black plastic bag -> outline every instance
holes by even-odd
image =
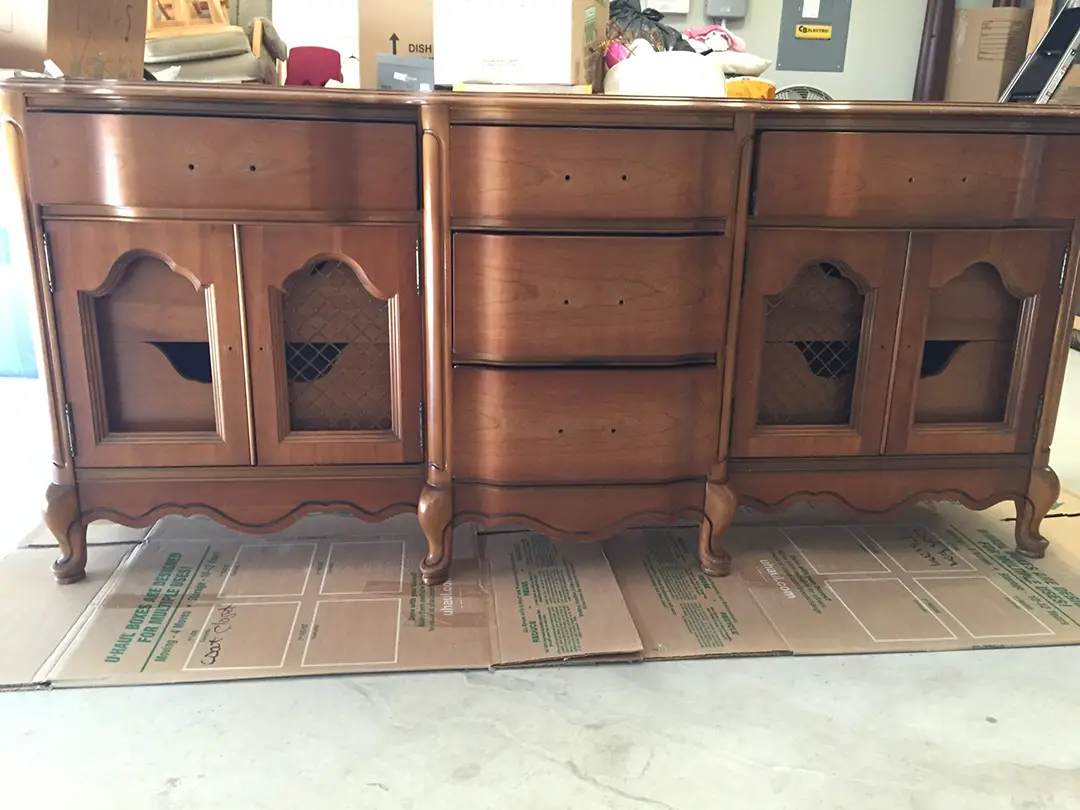
[[[692,47],[687,43],[678,30],[661,22],[663,15],[650,7],[642,10],[640,0],[612,0],[609,12],[608,36],[610,40],[620,41],[628,44],[636,39],[644,39],[651,43],[656,51],[693,51]]]

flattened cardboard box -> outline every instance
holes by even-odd
[[[20,549],[0,562],[0,661],[0,686],[50,682],[60,685],[173,682],[312,674],[480,668],[580,660],[697,658],[710,656],[920,651],[1080,643],[1080,517],[1080,501],[1066,492],[1041,527],[1052,544],[1045,560],[1029,560],[1013,554],[1014,509],[1008,504],[975,514],[953,503],[929,504],[888,525],[829,519],[828,510],[804,509],[766,519],[748,515],[728,533],[734,575],[716,581],[699,572],[695,525],[628,531],[601,546],[555,543],[530,532],[477,536],[470,527],[457,530],[453,580],[434,589],[421,586],[416,572],[426,547],[414,516],[371,526],[340,515],[306,519],[288,531],[263,539],[236,534],[208,520],[171,518],[159,523],[142,547],[106,546],[92,550],[88,582],[64,588],[53,585],[47,571],[53,548]]]
[[[696,529],[655,529],[628,533],[607,543],[608,556],[643,642],[645,659],[777,653],[809,654],[943,650],[1071,644],[1080,643],[1080,557],[1073,557],[1080,520],[1070,519],[1045,560],[1033,561],[1014,554],[1011,524],[954,506],[938,511],[920,508],[894,524],[742,525],[729,529],[727,545],[733,556],[733,576],[714,581],[697,570]]]
[[[422,584],[418,569],[427,547],[414,515],[372,526],[344,517],[324,516],[306,520],[287,536],[266,540],[236,535],[206,521],[164,521],[122,567],[86,623],[47,676],[54,685],[152,683],[318,674],[477,668],[581,659],[638,656],[642,647],[601,548],[560,544],[528,533],[478,539],[471,526],[456,530],[453,578],[433,589]]]

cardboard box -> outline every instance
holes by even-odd
[[[269,539],[237,534],[206,519],[169,518],[157,524],[142,545],[121,544],[94,548],[87,581],[64,589],[49,582],[48,565],[56,550],[24,547],[0,562],[0,585],[19,585],[0,608],[0,687],[49,683],[56,686],[165,683],[338,673],[487,668],[577,661],[640,660],[641,642],[600,545],[559,544],[530,532],[479,538],[471,525],[456,529],[453,577],[442,585],[428,588],[419,579],[418,567],[428,548],[415,516],[404,516],[379,524],[363,524],[348,516],[322,515],[305,519]]]
[[[433,8],[431,0],[361,0],[359,6],[359,40],[360,86],[365,89],[378,89],[379,77],[394,62],[394,58],[415,59],[431,59],[433,55]],[[411,74],[418,72],[414,69],[405,72]]]
[[[42,71],[44,61],[49,58],[69,77],[104,79],[142,80],[147,3],[127,0],[0,0],[0,68]]]
[[[605,38],[609,12],[607,0],[434,0],[435,80],[440,87],[469,83],[531,85],[592,85],[597,61],[596,47]]]
[[[1068,71],[1057,89],[1051,98],[1049,103],[1057,105],[1070,106],[1080,106],[1080,66],[1074,64]],[[1077,328],[1074,321],[1074,330]]]
[[[975,10],[957,10],[955,18],[944,100],[960,102],[997,102],[1004,88],[1016,73],[1026,56],[1027,41],[1032,19],[1032,10],[1019,8],[991,8]]]

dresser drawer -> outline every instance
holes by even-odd
[[[657,481],[706,475],[716,458],[719,411],[718,375],[713,365],[687,368],[628,370],[501,370],[457,367],[454,372],[453,394],[454,477],[500,483],[616,482]]]
[[[407,124],[330,122],[136,115],[34,113],[27,116],[27,135],[34,147],[29,150],[32,193],[37,203],[172,208],[327,211],[347,213],[359,210],[397,212],[418,210],[416,142],[415,127]]]
[[[572,220],[714,219],[727,216],[731,209],[737,161],[733,132],[713,130],[639,130],[480,126],[454,126],[451,135],[452,215],[459,218],[500,221],[521,218]]]
[[[729,285],[730,245],[726,237],[561,237],[459,234],[454,239],[454,348],[457,359],[503,361],[638,359],[669,360],[699,356],[713,358],[721,345],[726,327],[726,302]]]
[[[760,136],[757,161],[754,214],[761,216],[869,217],[940,217],[1012,219],[1019,202],[1028,139],[1021,135],[986,135],[925,133],[766,132]]]

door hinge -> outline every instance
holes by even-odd
[[[421,267],[420,242],[418,239],[415,244],[415,261],[416,287],[417,297],[422,296],[422,276]]]
[[[47,233],[43,232],[42,239],[46,276],[49,293],[52,294],[55,292],[55,283],[53,269],[50,240]]]
[[[426,415],[426,409],[425,404],[422,400],[419,404],[419,423],[420,453],[422,458],[426,458],[426,440],[427,436]]]
[[[68,402],[64,403],[64,416],[67,438],[69,457],[73,459],[77,456],[77,451],[74,422],[72,405]]]
[[[1044,407],[1044,395],[1040,393],[1037,403],[1034,423],[1033,436],[1033,444],[1037,444],[1040,431]]]

